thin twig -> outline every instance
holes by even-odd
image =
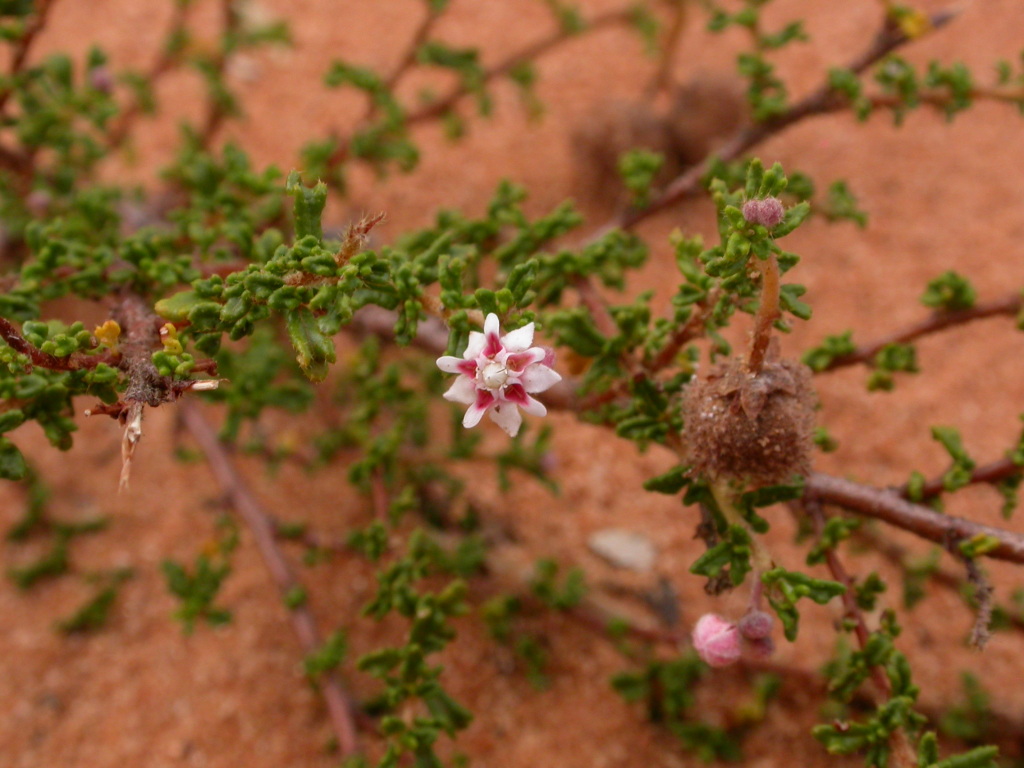
[[[903,329],[885,336],[870,343],[858,347],[854,352],[834,358],[822,371],[830,371],[857,364],[871,364],[882,349],[893,344],[905,344],[926,336],[954,327],[990,317],[1005,315],[1016,316],[1024,309],[1024,301],[1019,291],[1004,297],[963,310],[933,312],[930,316]]]
[[[855,537],[863,542],[897,568],[906,576],[911,567],[907,562],[909,555],[906,548],[874,532],[862,527],[854,533]],[[964,595],[964,588],[969,585],[963,578],[946,569],[937,566],[927,572],[927,579],[959,596]],[[1005,609],[1003,619],[1008,627],[1019,632],[1024,632],[1024,619],[1016,611]]]
[[[281,596],[287,596],[300,586],[276,540],[274,524],[234,466],[224,446],[199,408],[193,403],[183,402],[180,406],[182,418],[206,457],[211,470],[230,503],[249,529]],[[319,678],[320,688],[326,704],[342,758],[358,753],[358,744],[353,708],[337,674],[328,672]],[[306,606],[300,605],[289,609],[289,618],[303,650],[307,655],[321,648],[321,639],[313,616]]]
[[[75,352],[66,357],[58,357],[44,352],[27,341],[10,321],[0,317],[0,337],[9,346],[17,352],[27,356],[32,366],[57,371],[71,371],[95,368],[101,363],[114,363],[115,356],[108,352],[91,355]]]
[[[995,484],[1020,474],[1024,472],[1024,468],[1007,457],[976,468],[971,473],[968,484]],[[942,494],[945,490],[944,476],[940,475],[926,481],[920,491],[920,500],[929,500]],[[906,484],[897,489],[901,496],[905,498],[910,498],[910,488]]]
[[[855,579],[847,572],[834,547],[825,548],[825,562],[834,579],[847,588],[842,596],[845,617],[852,621],[854,634],[861,649],[866,648],[870,634],[863,614],[856,600]],[[825,517],[818,499],[810,498],[798,503],[810,518],[819,537],[823,535],[825,527]],[[890,682],[882,667],[876,665],[871,667],[872,678],[880,693],[886,699],[891,696],[892,690]]]
[[[212,62],[214,79],[222,81],[230,58],[229,39],[236,34],[240,24],[240,15],[236,9],[234,0],[221,0],[221,8],[222,26],[220,43]],[[215,136],[229,114],[223,103],[211,92],[207,97],[205,116],[199,134],[199,145],[208,150]]]
[[[34,13],[31,19],[27,24],[21,37],[14,43],[11,64],[8,74],[9,84],[6,88],[0,89],[0,114],[5,110],[8,101],[15,89],[15,81],[17,77],[23,70],[33,43],[38,35],[44,28],[47,22],[49,14],[56,0],[37,0],[34,4]]]
[[[978,536],[990,537],[999,543],[994,549],[986,553],[986,557],[1024,564],[1024,535],[973,522],[962,518],[938,513],[926,507],[909,502],[895,492],[862,485],[848,480],[819,473],[812,473],[806,480],[805,495],[825,503],[836,505],[865,516],[878,519],[944,546]]]
[[[416,64],[419,51],[422,46],[427,40],[434,26],[440,17],[440,13],[434,10],[433,6],[428,5],[425,15],[418,26],[404,53],[391,74],[385,81],[384,86],[386,90],[390,91],[394,89],[408,71]],[[376,103],[371,100],[365,120],[371,119],[375,111]]]
[[[854,634],[862,651],[867,650],[870,634],[862,610],[858,604],[854,587],[856,582],[845,568],[834,547],[825,548],[826,564],[834,579],[846,587],[842,597],[845,615],[852,623]],[[890,733],[890,743],[897,765],[906,768],[916,764],[915,752],[904,729],[898,728]],[[870,667],[871,677],[879,693],[879,705],[892,697],[892,686],[886,671],[882,665],[875,664]],[[819,502],[814,498],[805,498],[802,502],[802,506],[810,517],[819,537],[825,532],[825,518]]]
[[[781,132],[788,127],[809,117],[828,113],[847,106],[847,101],[826,82],[816,90],[792,106],[785,112],[769,120],[741,129],[715,154],[723,162],[735,161],[748,150]],[[594,239],[613,229],[629,229],[671,205],[701,189],[701,181],[710,166],[710,157],[703,162],[690,168],[675,179],[643,209],[630,209],[620,212],[600,230]],[[865,51],[848,64],[847,69],[858,75],[889,53],[912,39],[890,25],[885,25]],[[939,13],[931,17],[932,30],[938,29],[950,22],[957,14],[953,11]]]
[[[653,76],[644,90],[645,97],[653,98],[661,91],[669,89],[672,84],[672,71],[678,51],[678,42],[686,28],[687,14],[687,6],[690,0],[670,0],[673,6],[671,20],[663,41],[662,40],[658,65]]]
[[[143,77],[144,81],[150,89],[154,89],[159,81],[167,74],[172,71],[181,60],[180,52],[175,48],[173,41],[182,36],[186,28],[191,3],[183,2],[175,2],[169,27],[160,46],[160,53]],[[136,120],[143,111],[143,102],[136,96],[118,115],[106,135],[106,144],[109,150],[119,148],[128,137]]]
[[[589,33],[607,27],[619,25],[628,22],[634,12],[630,9],[610,12],[595,17],[587,22],[582,32],[560,29],[550,35],[524,47],[483,72],[480,80],[482,84],[507,74],[523,63],[533,61],[568,40],[578,36],[583,33]],[[461,84],[452,89],[447,95],[409,114],[406,120],[407,124],[412,125],[444,115],[462,99],[471,93],[469,88]]]

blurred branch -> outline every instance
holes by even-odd
[[[561,29],[525,47],[485,70],[482,75],[481,84],[508,74],[518,66],[538,58],[568,40],[603,28],[627,23],[632,17],[633,13],[632,9],[608,12],[589,20],[581,31],[577,31]],[[411,125],[429,120],[443,115],[471,92],[464,84],[455,87],[445,96],[407,115],[407,124]]]
[[[835,357],[822,371],[829,371],[857,364],[872,364],[879,351],[892,344],[905,344],[926,336],[957,326],[962,325],[981,319],[1003,315],[1017,316],[1024,308],[1024,302],[1019,290],[1002,298],[964,310],[934,312],[928,317],[901,330],[859,347],[853,353]]]
[[[32,46],[38,35],[45,27],[52,8],[56,4],[56,0],[37,0],[34,4],[34,14],[26,25],[22,35],[14,42],[10,68],[8,73],[9,83],[5,88],[0,89],[0,115],[4,112],[7,102],[14,91],[17,77],[23,70]]]
[[[171,21],[160,47],[160,53],[143,77],[149,88],[154,88],[159,81],[180,63],[181,57],[176,43],[185,33],[191,3],[183,2],[174,2]],[[115,149],[121,146],[128,136],[136,120],[143,111],[143,102],[137,95],[119,114],[106,135],[107,148]]]
[[[183,401],[180,411],[185,424],[202,450],[213,474],[230,503],[250,531],[282,598],[291,594],[300,586],[276,540],[274,524],[232,463],[227,450],[197,405]],[[320,688],[327,706],[342,758],[358,753],[358,743],[352,705],[336,673],[326,673],[319,678]],[[304,652],[310,654],[320,649],[322,643],[314,618],[307,607],[300,605],[288,609],[290,621]]]
[[[972,471],[968,484],[994,484],[1024,472],[1024,468],[1009,458],[1003,458],[977,468]],[[940,475],[926,481],[921,491],[921,500],[928,500],[939,496],[946,490],[944,476]],[[909,487],[905,485],[899,488],[898,492],[904,498],[909,498]]]
[[[655,72],[645,89],[644,93],[647,98],[654,98],[660,91],[667,90],[672,84],[672,72],[679,46],[679,41],[686,28],[687,16],[687,6],[690,0],[669,0],[672,7],[671,16],[668,29],[662,42],[658,64]]]
[[[958,517],[942,514],[923,506],[909,502],[894,491],[879,489],[820,473],[813,473],[806,479],[805,496],[826,503],[835,505],[865,516],[878,519],[946,547],[976,537],[988,537],[997,543],[993,549],[985,553],[986,557],[1024,564],[1024,535],[977,523]]]
[[[790,107],[787,111],[774,118],[742,129],[729,140],[715,156],[726,163],[737,159],[750,149],[794,124],[812,116],[829,113],[847,105],[847,101],[826,82],[810,94]],[[709,168],[710,157],[703,163],[693,166],[675,179],[643,209],[629,209],[620,213],[601,229],[598,235],[615,228],[631,229],[641,222],[702,188],[701,180]],[[860,74],[892,51],[912,40],[892,24],[885,24],[868,47],[845,67],[854,73]],[[947,25],[956,15],[957,11],[945,11],[933,15],[930,19],[932,31]]]

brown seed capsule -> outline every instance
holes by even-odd
[[[711,478],[734,478],[753,486],[764,486],[787,482],[794,476],[809,473],[816,399],[812,389],[810,370],[795,361],[783,360],[767,362],[758,376],[751,375],[742,359],[734,359],[716,366],[706,378],[691,382],[684,395],[685,438],[694,473]]]

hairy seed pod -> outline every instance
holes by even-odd
[[[787,482],[795,475],[805,475],[810,468],[816,399],[812,389],[810,370],[795,361],[784,360],[767,362],[758,376],[751,375],[742,359],[734,359],[716,366],[706,378],[691,382],[684,395],[685,438],[694,473],[711,478],[733,478],[757,487]]]

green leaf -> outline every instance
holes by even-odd
[[[319,240],[323,238],[321,220],[327,197],[327,187],[325,183],[319,182],[312,188],[305,187],[302,183],[298,171],[292,171],[289,175],[285,187],[286,191],[294,197],[294,217],[296,241],[306,236],[312,236]]]
[[[5,438],[0,438],[0,478],[17,481],[24,479],[27,473],[27,465],[23,455],[15,445]]]
[[[673,495],[677,494],[692,481],[688,475],[690,466],[680,465],[661,475],[651,478],[644,482],[643,486],[645,490],[669,495]]]
[[[336,358],[333,340],[321,332],[316,319],[309,309],[302,307],[287,315],[287,329],[299,365],[310,380],[316,382],[323,381],[328,372],[330,364],[334,363]]]

